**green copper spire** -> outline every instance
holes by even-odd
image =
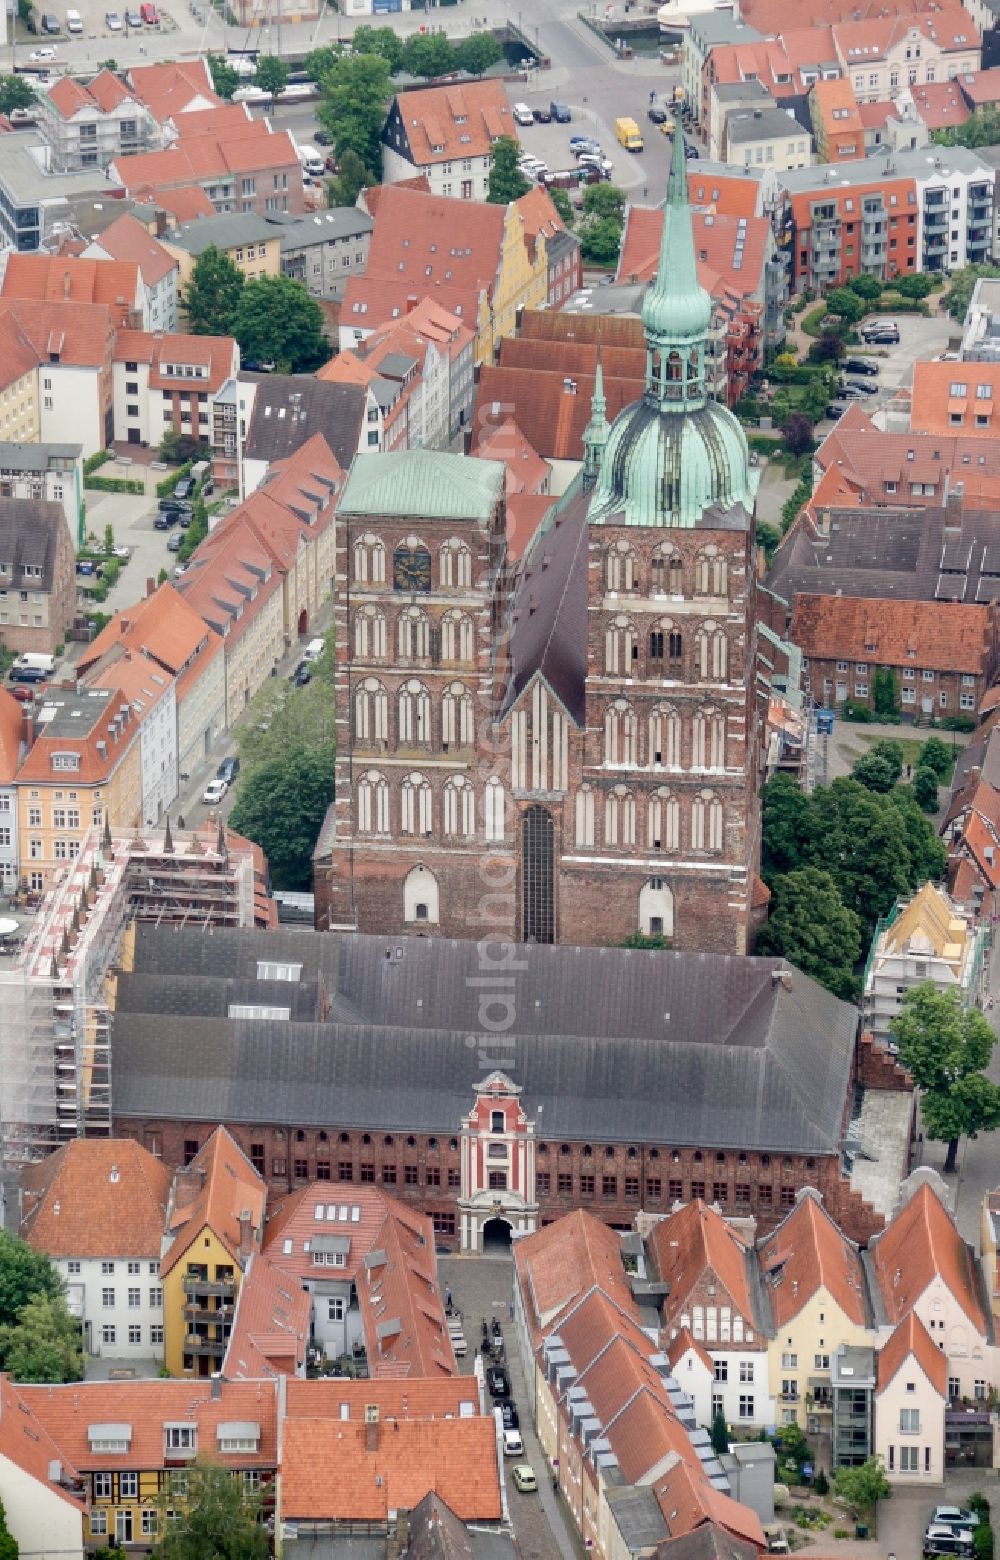
[[[584,460],[583,467],[583,484],[585,489],[591,489],[595,484],[599,473],[601,456],[610,430],[606,415],[606,402],[603,389],[603,374],[600,350],[598,346],[593,394],[591,400],[591,417],[583,435]]]
[[[706,397],[704,351],[711,318],[711,299],[698,281],[693,228],[687,193],[686,158],[682,131],[675,131],[657,274],[643,301],[642,316],[647,345],[646,394],[665,410],[683,411],[704,403]]]

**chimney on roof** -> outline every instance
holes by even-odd
[[[123,616],[120,620],[120,632],[123,636],[126,634],[130,626],[130,621],[128,617]]]
[[[222,1372],[213,1372],[211,1379],[211,1396],[214,1401],[221,1400],[222,1376]]]
[[[245,1261],[253,1249],[253,1222],[252,1215],[249,1209],[243,1209],[240,1214],[240,1231],[239,1252],[241,1261]]]

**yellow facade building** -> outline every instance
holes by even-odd
[[[228,257],[247,281],[280,274],[281,229],[253,213],[247,212],[200,219],[196,222],[184,224],[158,239],[162,246],[178,265],[178,288],[187,286],[198,259],[211,247]]]

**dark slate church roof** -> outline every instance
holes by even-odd
[[[794,969],[781,979],[781,960],[569,947],[519,946],[516,967],[495,989],[513,1006],[514,1024],[505,1034],[485,1030],[479,1010],[490,974],[476,942],[289,932],[280,934],[145,927],[138,930],[134,971],[119,977],[123,997],[113,1025],[113,1112],[116,1117],[140,1116],[250,1124],[273,1122],[451,1133],[469,1108],[475,1087],[497,1068],[522,1088],[525,1108],[546,1137],[690,1143],[797,1153],[836,1153],[851,1073],[857,1013]],[[210,988],[189,975],[209,954],[216,981],[240,972],[245,981],[259,959],[301,961],[304,981],[325,969],[336,1008],[327,1022],[228,1019],[213,994],[204,1014],[179,1024],[162,1002],[162,979],[170,974],[193,993]],[[503,1017],[499,1006],[483,1015],[489,1022]]]
[[[589,531],[586,520],[589,497],[576,485],[550,513],[538,529],[523,560],[512,607],[510,637],[511,680],[504,706],[510,708],[536,673],[540,673],[579,726],[585,721],[585,681],[587,665],[587,576]]]

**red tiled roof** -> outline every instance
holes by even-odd
[[[761,289],[771,227],[766,217],[739,218],[733,215],[711,214],[696,211],[692,217],[699,280],[709,293],[715,293],[720,283],[741,298],[756,294]],[[663,209],[629,206],[617,274],[619,280],[651,280],[656,271],[663,225]],[[741,265],[736,268],[737,239],[743,239]]]
[[[812,23],[817,26],[827,26],[845,19],[879,18],[888,15],[915,16],[926,10],[927,0],[811,0],[809,12]],[[743,0],[740,9],[741,18],[748,25],[765,35],[776,35],[782,32],[788,17],[787,0]]]
[[[112,313],[106,304],[70,301],[29,301],[5,296],[0,298],[0,320],[6,315],[15,321],[23,337],[27,338],[36,354],[35,362],[49,361],[52,352],[57,350],[61,364],[103,369],[110,361],[113,337]]]
[[[958,673],[983,675],[989,655],[991,608],[954,602],[934,602],[797,594],[793,610],[791,639],[812,660],[843,659]]]
[[[912,85],[909,89],[918,113],[928,130],[935,130],[963,124],[970,116],[970,110],[962,95],[957,81],[946,81],[920,85]]]
[[[979,71],[963,76],[958,83],[960,90],[968,103],[973,108],[1000,102],[1000,69],[995,68]]]
[[[860,1326],[866,1322],[862,1268],[857,1248],[841,1232],[815,1194],[807,1190],[775,1231],[759,1247],[760,1263],[768,1288],[775,1325],[779,1327],[794,1318],[817,1291],[823,1288],[849,1319]]]
[[[934,1278],[940,1278],[979,1333],[985,1334],[986,1328],[973,1259],[953,1220],[930,1187],[923,1183],[895,1215],[873,1246],[875,1271],[887,1316],[892,1323],[899,1323],[919,1301]]]
[[[6,688],[0,688],[0,784],[8,784],[13,781],[19,764],[23,724],[23,707]]]
[[[687,1462],[678,1459],[665,1474],[654,1480],[651,1487],[668,1526],[671,1537],[690,1532],[708,1520],[713,1520],[727,1532],[756,1545],[758,1551],[766,1550],[766,1543],[759,1519],[750,1508],[715,1490],[701,1470],[696,1470]]]
[[[512,563],[516,562],[523,556],[536,532],[556,500],[553,495],[512,494],[506,500],[506,531],[508,560]]]
[[[514,420],[509,418],[497,427],[484,429],[483,436],[473,453],[479,458],[502,461],[506,468],[506,491],[508,498],[513,494],[538,495],[550,476],[549,464],[539,456]]]
[[[153,287],[177,268],[177,262],[133,215],[126,213],[105,228],[95,241],[114,260],[129,261],[138,265],[144,281],[148,287]]]
[[[943,434],[955,431],[950,417],[953,412],[991,414],[1000,402],[1000,363],[958,362],[931,360],[920,360],[915,363],[911,398],[910,425],[912,430]],[[982,438],[995,442],[997,427],[993,423],[979,430],[972,422],[961,430],[968,437]],[[982,386],[990,393],[981,399],[978,392]],[[962,388],[952,393],[953,386]]]
[[[48,98],[63,118],[68,119],[81,109],[94,108],[96,105],[89,91],[81,84],[68,75],[63,75],[48,90]]]
[[[109,779],[139,736],[139,723],[134,717],[131,706],[120,690],[115,689],[106,700],[94,700],[91,723],[81,722],[80,735],[52,737],[44,725],[40,725],[37,735],[18,772],[18,782],[51,782],[53,777],[52,757],[54,752],[68,750],[80,755],[79,769],[74,772],[74,781],[82,786],[102,784]],[[58,703],[60,690],[51,688],[47,697]],[[123,714],[123,725],[113,724],[112,717],[119,712]],[[106,752],[99,751],[98,741],[106,746]]]
[[[345,1405],[348,1421],[364,1423],[367,1405],[377,1404],[382,1423],[396,1420],[474,1417],[480,1414],[479,1392],[474,1376],[449,1377],[372,1378],[362,1381],[342,1379],[289,1380],[286,1385],[286,1412],[292,1418],[342,1419]]]
[[[187,334],[155,334],[153,340],[149,385],[150,389],[191,389],[195,383],[199,390],[217,391],[236,371],[238,360],[235,339],[227,336],[202,336]],[[195,381],[170,374],[165,370],[178,365],[208,367],[208,376]],[[116,356],[119,361],[129,356],[116,349]]]
[[[286,1417],[283,1427],[282,1468],[282,1515],[288,1520],[386,1521],[389,1510],[413,1509],[431,1490],[440,1496],[462,1521],[498,1521],[501,1515],[496,1433],[492,1418],[405,1420],[367,1425],[335,1420]]]
[[[54,1258],[159,1258],[171,1181],[170,1170],[135,1141],[128,1139],[74,1139],[41,1162],[27,1166],[22,1173],[23,1218],[20,1235],[34,1248]]]
[[[81,1513],[86,1508],[86,1501],[83,1491],[77,1496],[49,1477],[53,1464],[59,1465],[62,1479],[76,1482],[80,1476],[61,1443],[57,1444],[46,1427],[35,1415],[21,1388],[17,1387],[7,1375],[0,1375],[0,1455]],[[30,1501],[30,1490],[22,1493]],[[29,1393],[36,1389],[27,1388]]]
[[[519,425],[531,429],[533,444],[544,459],[582,459],[582,436],[590,417],[595,375],[593,370],[573,375],[574,390],[564,386],[565,373],[560,348],[552,342],[536,354],[549,367],[506,367],[506,354],[502,352],[500,365],[482,365],[477,389],[476,420],[485,417],[492,421],[504,413],[513,415]],[[619,411],[642,397],[644,378],[619,378],[605,370],[603,380],[608,419],[612,421]],[[591,349],[595,364],[597,349]]]
[[[133,66],[129,69],[128,78],[136,95],[150,110],[156,119],[162,122],[190,110],[192,103],[199,107],[223,107],[222,100],[215,94],[207,62],[204,57],[192,60]]]
[[[167,1466],[164,1429],[167,1424],[196,1424],[199,1460],[235,1469],[277,1467],[277,1384],[268,1381],[236,1382],[219,1378],[211,1381],[152,1379],[78,1383],[54,1386],[20,1386],[17,1391],[64,1455],[81,1473],[121,1468],[121,1453],[95,1453],[90,1450],[89,1430],[92,1425],[123,1424],[130,1426],[129,1468],[154,1471]],[[218,1427],[234,1423],[259,1425],[260,1439],[258,1451],[222,1455],[218,1446]]]
[[[850,19],[835,24],[833,30],[839,57],[848,70],[867,60],[885,58],[890,49],[904,41],[914,29],[942,53],[979,51],[980,36],[967,10],[955,0],[938,0],[933,9],[922,11],[912,16],[881,16],[858,20]]]
[[[90,259],[15,252],[9,258],[3,280],[2,297],[16,300],[58,302],[66,301],[109,306],[115,325],[126,325],[129,317],[141,304],[143,290],[138,263],[131,261]]]
[[[192,1241],[208,1227],[238,1264],[240,1259],[241,1233],[241,1214],[250,1213],[252,1232],[262,1227],[265,1198],[264,1183],[224,1127],[219,1126],[186,1169],[186,1175],[192,1182],[201,1174],[201,1185],[189,1201],[179,1201],[176,1187],[170,1215],[169,1229],[175,1236],[161,1263],[161,1271],[165,1276],[189,1250]]]
[[[214,206],[205,191],[199,187],[169,189],[144,186],[131,192],[139,203],[159,205],[179,223],[193,221],[202,216],[215,216]]]
[[[223,650],[222,640],[169,582],[164,582],[155,592],[126,610],[116,613],[86,649],[77,664],[81,677],[123,645],[137,656],[144,656],[177,678],[176,696],[179,704],[193,682],[197,681],[206,664]]]
[[[148,187],[167,186],[212,179],[223,173],[243,174],[286,167],[301,167],[288,131],[267,132],[268,124],[263,120],[254,120],[241,127],[224,129],[214,136],[204,133],[186,137],[182,120],[180,138],[168,149],[116,157],[111,166],[119,183],[131,193]]]
[[[668,1307],[670,1321],[676,1326],[681,1313],[690,1310],[691,1295],[698,1284],[708,1277],[724,1290],[728,1299],[750,1329],[757,1327],[748,1280],[746,1243],[717,1210],[697,1199],[657,1222],[650,1234],[649,1245],[660,1278],[670,1286]]]
[[[596,1286],[600,1288],[629,1315],[635,1308],[622,1264],[620,1236],[586,1211],[578,1210],[518,1241],[514,1248],[514,1260],[528,1312],[528,1325],[535,1343],[541,1333],[549,1331],[564,1311]]]
[[[712,1375],[714,1380],[714,1362],[703,1344],[694,1338],[689,1329],[685,1327],[680,1330],[667,1346],[666,1353],[672,1367],[676,1368],[681,1358],[689,1351],[693,1351]]]
[[[883,1393],[908,1359],[914,1358],[932,1385],[943,1398],[947,1396],[948,1359],[945,1353],[937,1348],[915,1311],[910,1311],[878,1352],[877,1363],[877,1391]]]
[[[762,181],[732,173],[704,173],[696,167],[689,170],[687,176],[689,200],[693,208],[736,217],[755,217],[761,215]]]
[[[296,1276],[275,1265],[258,1251],[251,1258],[238,1293],[230,1338],[223,1366],[223,1374],[227,1379],[254,1380],[277,1375],[293,1376],[305,1370],[307,1346],[309,1342],[312,1304],[310,1293],[302,1288]]]
[[[493,80],[408,90],[397,95],[396,102],[409,143],[412,162],[417,166],[427,166],[445,161],[488,155],[495,139],[504,136],[517,140],[518,136],[504,83]]]
[[[103,68],[90,83],[88,90],[91,96],[103,112],[109,112],[131,98],[132,94],[112,71]]]

